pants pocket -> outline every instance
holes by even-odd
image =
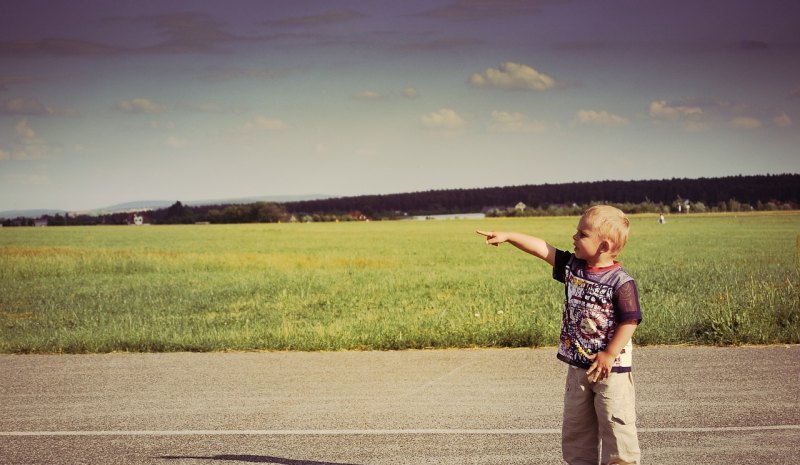
[[[632,373],[618,373],[609,378],[605,391],[601,394],[603,406],[600,408],[607,411],[607,418],[613,423],[621,425],[632,425],[636,423],[635,394]]]

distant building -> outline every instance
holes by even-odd
[[[354,220],[360,221],[364,221],[368,220],[367,216],[362,213],[361,211],[357,210],[349,212],[349,216]]]
[[[41,219],[38,219],[34,220],[34,226],[37,227],[44,227],[48,226],[48,220],[45,218]]]

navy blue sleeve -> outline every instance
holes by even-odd
[[[555,262],[553,266],[553,279],[558,281],[564,283],[566,278],[566,268],[568,263],[570,259],[573,255],[572,253],[556,249]]]
[[[639,302],[638,290],[635,281],[631,280],[626,282],[622,285],[614,292],[613,299],[615,314],[615,320],[619,322],[631,320],[637,320],[637,324],[642,322],[642,314]]]

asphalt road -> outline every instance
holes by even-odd
[[[501,350],[453,350],[386,352],[49,355],[0,356],[0,464],[155,464],[159,465],[261,463],[288,465],[477,464],[560,464],[560,422],[566,366],[555,359],[555,348]],[[800,464],[800,345],[738,348],[679,347],[645,347],[634,350],[638,419],[644,464]]]

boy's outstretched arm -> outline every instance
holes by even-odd
[[[494,231],[490,232],[478,230],[477,233],[486,237],[486,243],[497,246],[501,243],[508,242],[523,251],[533,255],[543,260],[552,266],[555,264],[556,249],[541,238],[513,232],[500,232]]]

